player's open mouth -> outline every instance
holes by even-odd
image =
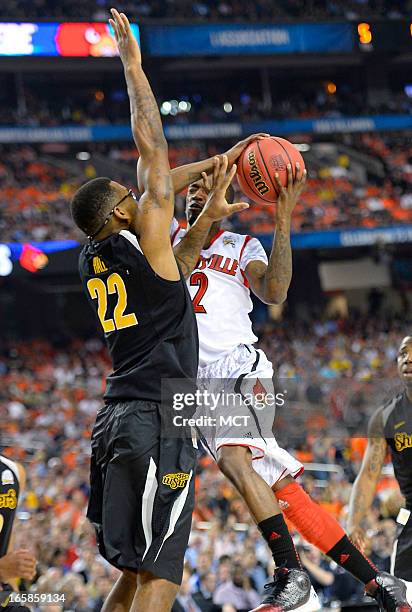
[[[190,203],[189,208],[190,211],[201,212],[203,208],[201,205],[197,204],[191,204]]]

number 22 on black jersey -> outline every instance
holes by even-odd
[[[88,280],[87,286],[91,299],[98,299],[97,313],[105,334],[118,330],[138,325],[138,321],[134,313],[124,314],[127,307],[127,293],[125,284],[121,276],[117,273],[112,273],[105,281],[97,277]],[[106,318],[107,313],[108,299],[107,295],[117,294],[117,302],[114,308],[113,314],[113,318]]]

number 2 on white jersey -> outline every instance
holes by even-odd
[[[190,286],[198,286],[199,288],[192,300],[194,308],[194,312],[197,314],[206,314],[207,312],[201,301],[205,294],[208,288],[208,279],[206,275],[202,272],[196,271],[191,275],[190,280]]]

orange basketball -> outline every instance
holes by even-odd
[[[278,172],[280,181],[283,186],[287,186],[287,164],[291,164],[294,179],[296,174],[296,161],[300,164],[301,172],[306,168],[302,155],[292,143],[280,137],[268,137],[253,142],[244,150],[238,161],[237,170],[237,178],[241,189],[246,196],[257,203],[268,204],[276,203],[279,196],[274,176]]]

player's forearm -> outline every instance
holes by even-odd
[[[184,277],[188,279],[199,261],[200,254],[213,222],[205,215],[201,214],[179,243],[174,249],[175,256],[178,262]]]
[[[141,65],[137,64],[126,66],[124,70],[130,103],[132,132],[137,148],[142,156],[146,156],[151,154],[161,148],[167,149],[167,143],[164,135],[163,128],[158,107],[149,83]]]
[[[372,505],[375,493],[377,482],[376,480],[371,480],[366,473],[364,474],[359,474],[353,486],[349,503],[349,509],[347,519],[347,528],[348,532],[352,532],[356,528],[360,527],[368,512]]]
[[[193,182],[199,180],[201,177],[202,172],[209,173],[213,168],[213,158],[208,158],[208,159],[201,161],[188,164],[172,169],[171,172],[174,190],[175,195],[179,193]]]
[[[286,300],[287,294],[292,278],[292,253],[290,237],[290,219],[279,221],[276,230],[274,242],[265,275],[263,286],[265,303],[280,304]]]

